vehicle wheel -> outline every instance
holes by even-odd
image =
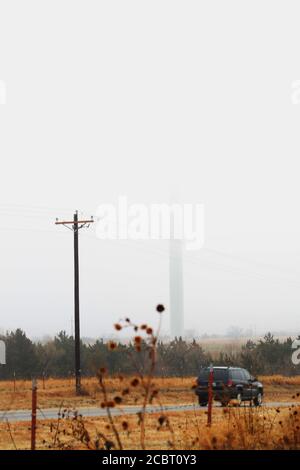
[[[260,391],[255,398],[254,397],[254,401],[253,399],[254,406],[258,407],[262,405],[262,395]]]
[[[199,398],[199,405],[202,407],[207,406],[207,402],[204,401]]]
[[[240,392],[238,392],[236,398],[236,402],[237,406],[241,406],[242,402],[242,393]]]

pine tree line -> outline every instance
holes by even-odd
[[[292,338],[281,341],[269,333],[265,337],[257,342],[249,341],[237,352],[228,353],[222,352],[212,354],[205,351],[198,341],[186,341],[180,338],[167,343],[159,342],[157,346],[157,354],[156,375],[161,376],[197,376],[199,369],[212,363],[216,365],[232,365],[246,368],[254,375],[262,374],[269,375],[274,374],[293,375],[300,374],[300,365],[294,365],[292,361]],[[0,366],[0,379],[10,379],[14,377],[22,379],[29,379],[33,377],[67,377],[73,374],[74,368],[74,338],[62,331],[52,340],[44,344],[32,342],[20,328],[1,337],[6,345],[7,364]],[[147,360],[146,348],[143,349],[143,342],[141,352],[137,353],[133,344],[116,344],[114,348],[110,348],[108,343],[98,339],[93,345],[81,344],[82,375],[88,376],[95,375],[99,367],[106,367],[110,374],[135,374],[138,368],[142,374]]]

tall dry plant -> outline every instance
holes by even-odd
[[[166,310],[160,303],[156,308],[158,315],[158,325],[155,332],[152,326],[145,324],[137,325],[128,318],[121,320],[114,325],[116,331],[119,332],[129,328],[132,332],[132,351],[128,347],[125,352],[135,371],[135,375],[126,384],[123,375],[118,377],[121,390],[119,394],[112,394],[109,390],[107,383],[109,376],[109,370],[104,366],[100,368],[97,374],[99,386],[102,394],[101,408],[106,409],[107,424],[104,431],[96,431],[96,440],[87,430],[83,418],[74,411],[65,409],[59,415],[58,421],[51,429],[54,435],[51,447],[68,448],[76,442],[88,449],[115,449],[124,450],[122,436],[124,432],[129,436],[131,431],[129,423],[125,415],[122,420],[115,416],[112,410],[121,405],[126,405],[126,399],[135,394],[135,404],[140,405],[140,409],[137,413],[137,422],[140,432],[140,447],[146,450],[146,435],[147,405],[157,404],[162,409],[157,420],[157,431],[163,428],[169,431],[168,447],[174,447],[174,431],[168,417],[163,411],[163,407],[159,397],[159,389],[153,382],[157,357],[157,347],[161,324],[162,313]],[[108,346],[111,352],[117,350],[118,344],[114,341],[109,341]],[[108,436],[108,432],[113,435],[113,439]],[[69,438],[73,439],[71,443]]]
[[[146,414],[147,406],[153,403],[154,399],[158,401],[159,390],[155,386],[153,382],[157,356],[157,347],[158,339],[161,327],[161,318],[165,308],[161,303],[155,308],[159,315],[158,327],[154,333],[153,327],[146,324],[137,325],[128,318],[120,321],[114,325],[116,331],[120,332],[125,329],[131,329],[133,334],[133,343],[135,354],[143,355],[142,368],[137,361],[136,355],[129,350],[125,351],[129,360],[135,368],[136,376],[130,381],[130,388],[124,388],[122,391],[122,396],[116,396],[111,400],[109,400],[105,379],[107,371],[106,368],[101,368],[98,374],[99,382],[102,391],[104,402],[100,405],[106,408],[108,419],[115,437],[117,445],[119,449],[123,448],[120,436],[110,409],[123,403],[124,397],[130,394],[133,389],[139,388],[141,392],[142,403],[140,412],[138,412],[138,424],[140,428],[140,440],[141,448],[145,450],[146,418]],[[166,423],[170,426],[167,416],[163,415],[159,419],[159,425]],[[110,350],[114,351],[117,347],[117,343],[112,341],[109,344]],[[122,427],[126,427],[125,420]]]

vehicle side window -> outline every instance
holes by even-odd
[[[245,379],[245,380],[249,381],[251,378],[250,373],[246,370],[244,368],[243,372]]]
[[[241,381],[245,380],[244,375],[242,371],[243,370],[236,370],[234,371],[235,375],[235,380],[237,380]]]
[[[231,376],[233,380],[240,380],[241,378],[241,376],[239,374],[239,370],[232,370],[231,372]]]

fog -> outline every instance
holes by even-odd
[[[150,1],[9,1],[0,0],[0,78],[6,87],[6,102],[0,105],[0,151],[1,165],[0,206],[0,328],[4,330],[20,327],[33,337],[54,334],[61,330],[72,331],[73,299],[73,235],[67,228],[54,226],[55,218],[70,219],[77,208],[82,217],[93,215],[101,203],[117,204],[120,195],[126,195],[130,203],[169,203],[173,187],[179,187],[181,202],[205,204],[205,243],[201,250],[184,252],[184,328],[197,334],[224,334],[233,326],[257,332],[272,331],[299,332],[300,284],[299,152],[300,106],[293,93],[300,77],[299,46],[299,2],[253,1]],[[138,322],[157,323],[156,303],[164,303],[166,307],[162,331],[169,332],[169,294],[168,245],[166,241],[99,240],[95,235],[96,223],[80,232],[80,282],[81,328],[83,336],[111,335],[115,321],[128,316]]]

